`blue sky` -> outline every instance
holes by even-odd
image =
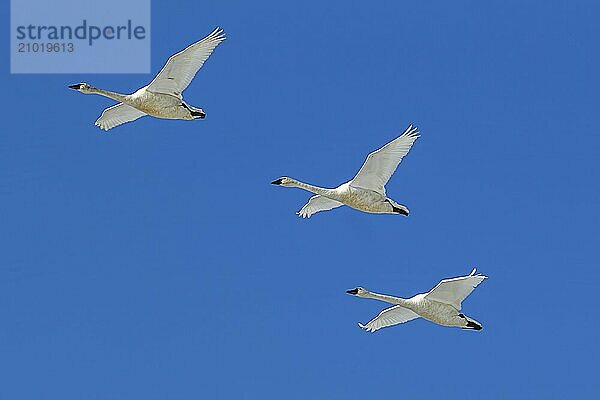
[[[597,23],[600,6],[594,2],[517,1],[489,2],[388,2],[377,4],[338,2],[226,2],[152,2],[152,72],[156,73],[171,54],[206,35],[219,24],[229,38],[219,46],[185,93],[188,102],[208,112],[205,121],[171,121],[145,118],[104,133],[92,124],[111,100],[69,91],[65,85],[83,81],[109,89],[129,93],[150,81],[153,75],[10,75],[8,56],[2,66],[3,133],[0,137],[0,206],[2,257],[0,264],[0,351],[1,399],[179,399],[434,398],[594,398],[598,396],[596,283],[600,277],[598,259],[600,123],[597,118],[600,62]],[[302,191],[271,186],[268,182],[284,174],[322,186],[333,186],[353,177],[368,153],[401,133],[413,121],[423,133],[387,186],[389,196],[410,208],[411,216],[369,215],[344,207],[303,221],[294,214],[311,195]],[[407,297],[430,289],[442,278],[467,274],[474,265],[489,278],[465,301],[463,311],[485,325],[480,332],[441,327],[422,320],[368,334],[355,326],[375,316],[386,304],[350,297],[344,290],[360,285],[381,292]],[[0,51],[9,54],[7,36]],[[8,21],[8,4],[1,6]]]

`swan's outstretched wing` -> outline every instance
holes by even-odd
[[[120,103],[104,110],[101,116],[96,120],[95,125],[106,131],[127,122],[133,121],[147,114],[135,108],[125,104]]]
[[[379,315],[370,321],[365,325],[358,323],[359,327],[369,332],[373,332],[382,328],[407,322],[419,317],[419,315],[412,311],[399,305],[395,305],[382,311]]]
[[[409,151],[417,138],[420,137],[418,129],[411,124],[402,135],[385,145],[381,148],[369,154],[365,162],[357,174],[350,183],[352,186],[375,191],[385,196],[385,185],[395,171],[399,164]]]
[[[482,282],[488,277],[477,273],[475,267],[470,274],[467,276],[441,280],[430,292],[425,295],[426,298],[451,305],[458,310],[460,310],[462,301]]]
[[[331,209],[342,206],[343,203],[330,199],[324,196],[316,195],[311,197],[307,203],[303,206],[301,210],[296,213],[303,218],[310,218],[314,214],[321,211],[331,210]]]
[[[190,83],[198,71],[209,57],[217,45],[223,41],[225,37],[222,29],[216,28],[213,32],[203,39],[170,57],[165,65],[159,73],[148,86],[147,89],[154,92],[172,94],[180,97],[182,92]]]

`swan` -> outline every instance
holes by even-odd
[[[429,293],[419,294],[407,299],[374,293],[360,287],[345,292],[359,297],[379,300],[395,305],[384,310],[376,317],[364,325],[359,323],[359,327],[369,332],[373,332],[382,328],[407,322],[420,317],[440,325],[458,327],[465,329],[481,330],[483,325],[460,312],[462,302],[487,276],[476,274],[476,267],[469,275],[455,278],[441,280]]]
[[[149,85],[143,87],[132,94],[122,94],[96,88],[86,83],[81,83],[67,86],[85,94],[96,94],[116,100],[120,103],[104,110],[102,114],[94,124],[106,131],[124,123],[133,121],[147,114],[158,118],[191,120],[206,117],[204,110],[189,105],[183,100],[182,93],[187,87],[218,44],[225,40],[224,31],[217,27],[213,32],[203,39],[170,57],[165,65]]]
[[[408,153],[416,139],[420,137],[418,129],[411,124],[402,135],[388,143],[379,149],[369,154],[360,170],[352,180],[332,189],[314,186],[289,177],[282,177],[270,183],[286,187],[297,187],[316,194],[296,213],[303,218],[309,218],[317,212],[329,210],[345,205],[364,212],[371,213],[398,214],[408,216],[409,212],[408,208],[387,197],[385,188],[386,184],[402,160]]]

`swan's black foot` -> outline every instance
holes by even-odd
[[[477,330],[481,330],[482,328],[482,326],[472,321],[467,321],[467,325],[466,328],[471,329]]]
[[[405,210],[404,209],[393,206],[393,212],[399,214],[401,214],[407,216],[410,214]]]

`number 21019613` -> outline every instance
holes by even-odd
[[[18,53],[54,53],[67,52],[69,53],[75,50],[73,42],[65,43],[28,43],[22,42],[18,44]]]

